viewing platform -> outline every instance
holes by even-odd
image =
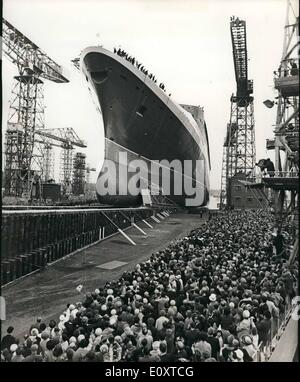
[[[280,91],[283,97],[298,96],[299,94],[299,74],[295,75],[291,75],[284,77],[275,78],[274,81],[274,85],[276,90]]]
[[[291,171],[287,172],[280,172],[276,171],[273,176],[266,177],[262,177],[262,182],[268,187],[278,191],[283,190],[294,191],[298,191],[299,187],[299,173],[295,171],[295,172]]]
[[[263,174],[256,176],[256,178],[247,178],[247,180],[240,180],[240,183],[247,187],[254,189],[260,189],[264,187],[273,188],[271,189],[277,190],[298,191],[299,185],[299,173],[296,171],[282,172],[276,171],[272,174],[268,173],[268,177]],[[273,175],[275,176],[269,176]]]

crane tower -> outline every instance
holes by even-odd
[[[35,142],[35,136],[36,130],[40,130],[44,128],[44,105],[43,82],[44,79],[59,83],[64,83],[69,82],[63,68],[55,62],[35,44],[15,27],[2,17],[3,29],[2,37],[3,45],[3,51],[7,58],[13,63],[17,65],[19,75],[15,77],[15,83],[13,87],[6,134],[5,161],[5,195],[22,196],[30,194],[31,185],[34,174],[34,165],[38,171],[41,175],[43,168],[43,156],[44,147]],[[37,148],[37,154],[33,151]]]
[[[267,150],[275,150],[275,174],[271,177],[264,177],[262,182],[273,191],[274,199],[274,208],[276,223],[276,229],[280,231],[283,224],[289,221],[292,228],[293,238],[294,239],[291,260],[297,256],[299,252],[299,144],[299,48],[300,44],[299,37],[299,6],[297,1],[287,0],[287,7],[284,33],[282,54],[279,67],[274,73],[274,86],[277,92],[276,102],[269,101],[270,108],[277,104],[276,122],[274,132],[274,139],[267,140]]]
[[[230,120],[227,126],[226,136],[224,141],[223,152],[220,207],[231,206],[231,194],[230,179],[237,174],[242,174],[246,177],[252,173],[255,165],[255,137],[254,126],[253,89],[253,81],[248,79],[248,62],[247,51],[246,28],[246,22],[236,17],[231,17],[230,26],[235,74],[236,84],[236,93],[231,96],[231,105]]]

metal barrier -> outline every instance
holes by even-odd
[[[268,337],[267,343],[260,342],[256,353],[254,357],[254,362],[267,362],[270,358],[275,349],[278,344],[281,337],[290,319],[292,312],[293,308],[291,303],[287,303],[285,306],[284,312],[280,313],[277,319],[272,318],[271,326]]]
[[[271,172],[273,171],[268,171],[267,174],[272,177],[272,176],[276,178],[299,178],[299,172],[297,171],[277,171]]]

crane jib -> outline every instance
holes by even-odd
[[[68,75],[65,69],[54,61],[35,44],[15,27],[2,17],[3,29],[2,35],[3,47],[3,51],[6,56],[21,69],[30,72],[30,74],[44,78],[57,83],[65,83],[69,82]]]
[[[248,80],[248,60],[247,53],[246,30],[246,22],[237,18],[232,18],[230,25],[232,45],[233,49],[233,56],[235,72],[235,77],[237,86],[237,90],[236,94],[238,98],[249,97],[253,92],[253,81]]]

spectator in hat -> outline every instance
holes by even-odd
[[[41,362],[43,361],[43,357],[39,354],[38,353],[38,346],[37,344],[33,344],[31,347],[31,354],[26,357],[21,361],[24,362]]]
[[[11,345],[16,343],[16,339],[12,334],[14,330],[14,327],[10,326],[7,329],[7,334],[2,338],[1,343],[1,350],[7,349],[11,349],[10,348]]]
[[[30,326],[30,327],[29,331],[31,332],[34,328],[38,330],[39,331],[40,331],[40,327],[42,323],[42,319],[41,317],[37,317],[36,322]]]
[[[263,319],[258,321],[257,324],[256,323],[259,339],[259,343],[262,342],[265,347],[268,343],[270,339],[271,321],[271,313],[268,311],[267,310],[264,314]]]
[[[66,351],[66,361],[69,362],[73,362],[74,352],[74,350],[73,349],[69,347]]]
[[[143,327],[141,332],[138,336],[137,345],[137,347],[141,347],[142,346],[141,343],[144,338],[147,342],[147,343],[145,346],[150,350],[151,350],[153,341],[153,338],[150,331],[148,329],[146,325],[145,327]]]
[[[53,350],[53,351],[54,362],[61,362],[65,361],[65,355],[63,350],[61,344],[57,344]]]
[[[27,336],[27,337],[24,343],[23,344],[22,354],[24,357],[25,358],[30,355],[31,355],[32,351],[31,352],[31,347],[33,343],[31,339]]]
[[[155,355],[152,353],[146,347],[143,349],[143,353],[142,355],[139,359],[139,362],[159,362],[160,360],[159,356]]]
[[[15,349],[15,355],[12,356],[12,358],[11,362],[22,362],[24,359],[21,348],[20,347],[17,347],[16,351]]]
[[[47,349],[46,345],[49,340],[49,336],[48,332],[45,331],[41,333],[41,340],[39,344],[41,351],[42,356],[44,356]]]
[[[257,352],[257,350],[253,344],[253,341],[251,337],[249,336],[244,336],[241,340],[242,346],[242,350],[244,353],[244,358],[245,362],[253,362]]]
[[[234,329],[233,321],[233,317],[231,313],[231,310],[229,306],[225,306],[223,313],[220,318],[220,322],[222,329],[232,332]]]
[[[9,350],[12,356],[12,360],[16,354],[16,350],[18,349],[18,345],[17,344],[13,344],[11,345]]]
[[[253,327],[251,331],[251,336],[253,344],[253,346],[256,348],[254,349],[258,349],[259,342],[259,338],[258,334],[257,329],[256,327]]]
[[[242,314],[242,318],[241,322],[237,325],[236,330],[238,337],[239,338],[240,338],[245,335],[250,335],[251,331],[251,328],[254,326],[253,317],[250,317],[250,313],[248,310],[244,310]]]
[[[211,355],[214,359],[218,360],[220,354],[220,350],[221,350],[219,339],[214,336],[214,330],[211,326],[207,331],[208,335],[207,339],[206,341],[210,344],[211,348]]]
[[[176,343],[174,355],[174,361],[186,361],[188,358],[188,353],[183,341],[177,341]]]
[[[198,339],[200,332],[200,331],[196,326],[196,324],[193,320],[190,325],[189,329],[184,330],[184,336],[186,340],[186,345],[188,346],[192,346],[193,343]]]
[[[161,295],[162,296],[158,298],[158,312],[161,312],[163,310],[165,313],[166,305],[169,301],[170,300],[169,298],[164,291],[163,291]]]
[[[209,357],[207,358],[211,357],[211,350],[212,352],[211,346],[209,342],[207,342],[207,336],[205,332],[201,332],[198,337],[198,338],[197,342],[193,345],[194,354],[200,358],[200,359],[204,359],[203,358],[204,351]]]
[[[12,354],[10,352],[6,347],[1,353],[1,362],[11,362],[12,358]]]
[[[160,349],[159,347],[160,353],[160,361],[163,362],[173,362],[175,361],[175,357],[173,351],[172,353],[168,352],[167,351],[167,346],[165,342],[160,342]]]
[[[244,362],[244,354],[242,350],[240,349],[238,349],[234,351],[233,354],[232,358],[233,362]]]
[[[166,312],[163,310],[161,310],[160,313],[160,317],[156,320],[155,327],[159,333],[160,332],[161,332],[163,328],[163,323],[167,322],[169,321],[167,317],[166,316]]]
[[[221,329],[218,329],[216,333],[216,338],[219,342],[219,346],[221,350],[224,346],[224,342],[223,333]]]
[[[271,297],[269,293],[267,293],[262,296],[262,301],[266,301],[265,302],[268,308],[272,318],[277,319],[279,316],[279,310],[271,299]]]
[[[160,341],[157,341],[153,342],[152,346],[152,350],[150,350],[150,354],[154,357],[159,358],[160,356]],[[147,346],[144,346],[144,348],[147,348]]]
[[[108,347],[106,344],[105,344],[101,345],[101,346],[99,350],[100,350],[98,357],[99,361],[102,362],[110,362],[109,348]],[[74,360],[74,357],[73,358]]]

